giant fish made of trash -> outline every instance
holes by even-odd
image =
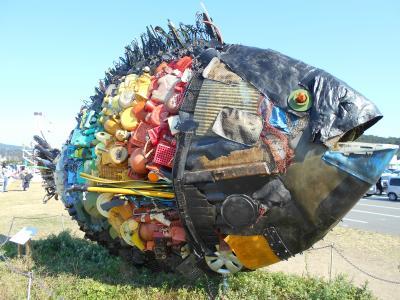
[[[45,201],[55,196],[61,200],[86,237],[108,248],[111,253],[122,256],[135,265],[144,265],[156,270],[175,271],[193,279],[204,273],[226,274],[258,269],[287,259],[309,248],[331,230],[378,179],[397,150],[396,146],[353,142],[366,130],[383,117],[376,106],[362,95],[329,73],[275,51],[224,42],[220,31],[207,13],[197,13],[195,25],[173,24],[170,20],[166,29],[149,26],[144,34],[125,48],[125,54],[105,75],[89,101],[85,101],[77,116],[77,124],[61,150],[54,149],[41,137],[36,136],[35,156],[38,165],[47,167],[41,170],[47,194]]]

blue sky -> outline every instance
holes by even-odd
[[[0,90],[1,116],[0,143],[16,144],[29,143],[34,130],[33,112],[40,111],[45,114],[50,131],[47,135],[49,141],[58,146],[64,141],[75,124],[74,118],[83,100],[88,98],[107,68],[123,53],[123,47],[145,30],[145,26],[151,24],[165,26],[168,17],[175,23],[193,23],[196,11],[201,9],[199,1],[88,1],[20,1],[0,0]],[[400,66],[400,1],[321,1],[315,0],[303,1],[204,1],[208,10],[222,32],[225,40],[230,43],[238,43],[265,48],[271,48],[325,70],[343,80],[377,104],[385,117],[367,133],[385,136],[400,136],[397,124],[399,120]]]

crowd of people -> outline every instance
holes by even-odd
[[[13,168],[5,163],[3,162],[1,166],[0,178],[0,182],[2,182],[2,192],[8,192],[8,187],[9,181],[11,178],[16,179],[20,179],[21,181],[21,188],[24,192],[25,191],[29,189],[30,182],[33,177],[33,176],[29,170],[24,166],[22,166],[18,168]]]

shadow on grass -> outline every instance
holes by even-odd
[[[180,275],[162,272],[154,273],[145,268],[136,268],[126,261],[118,257],[112,255],[103,247],[93,242],[72,236],[69,232],[65,231],[57,235],[51,235],[45,239],[37,240],[32,241],[32,259],[34,263],[34,270],[39,273],[49,275],[68,274],[82,278],[91,278],[99,282],[115,285],[123,285],[125,284],[140,287],[160,287],[173,289],[177,289],[183,287],[190,289],[194,288],[207,290],[207,293],[218,291],[218,286],[220,282],[219,278],[206,279],[205,277],[193,282]],[[16,245],[12,243],[8,243],[2,248],[2,252],[8,257],[12,258],[17,255]]]

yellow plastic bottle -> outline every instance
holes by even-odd
[[[150,68],[146,66],[143,70],[143,74],[137,79],[135,88],[136,100],[141,101],[147,101],[148,99],[148,92],[151,82]]]

